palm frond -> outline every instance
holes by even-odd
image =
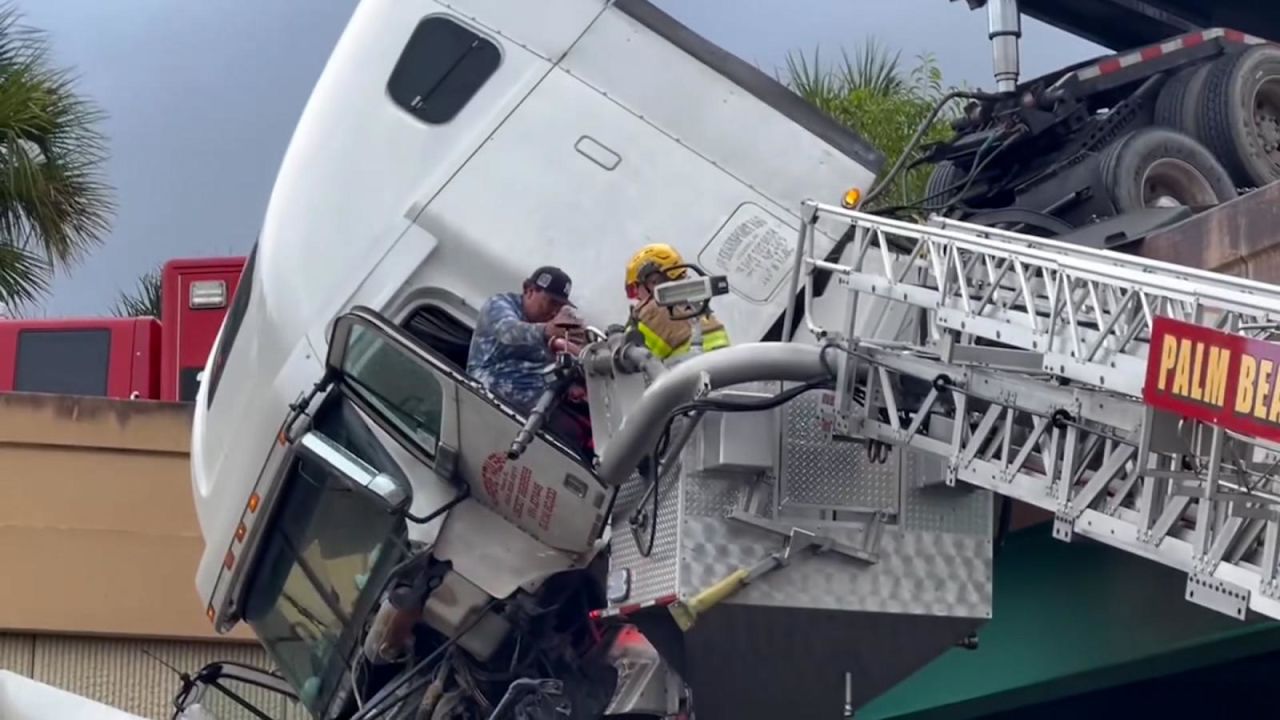
[[[900,51],[891,53],[874,38],[870,38],[859,47],[855,59],[851,59],[847,52],[843,52],[843,64],[838,72],[840,86],[847,90],[860,90],[877,95],[890,96],[909,94],[914,89],[902,72]]]
[[[145,273],[137,279],[135,287],[132,291],[124,291],[120,293],[111,311],[115,317],[160,317],[162,312],[162,270],[158,268]]]
[[[11,4],[0,5],[0,243],[27,256],[43,258],[42,282],[28,285],[31,298],[47,290],[50,271],[73,265],[108,233],[115,208],[113,194],[101,173],[107,157],[105,138],[96,127],[105,115],[76,91],[74,77],[68,70],[52,67],[44,33],[21,24],[19,13]],[[8,273],[12,282],[38,277],[30,263]]]
[[[52,276],[49,266],[41,256],[34,254],[23,248],[0,243],[0,304],[11,311],[15,311],[28,303],[34,302],[37,298],[48,290]]]
[[[906,68],[900,52],[892,51],[873,38],[869,38],[852,54],[843,51],[840,64],[830,67],[823,66],[815,49],[811,62],[803,53],[793,52],[788,56],[784,84],[834,119],[858,132],[886,156],[886,166],[891,166],[903,153],[916,130],[949,91],[944,84],[942,72],[931,54],[918,55],[914,66]],[[909,197],[919,197],[927,183],[930,167],[919,167],[900,175],[901,190]],[[947,140],[952,132],[946,121],[959,111],[959,103],[948,105],[924,139],[925,143]],[[885,193],[876,203],[882,203],[890,197]]]
[[[820,49],[815,47],[811,63],[802,53],[789,53],[786,58],[787,82],[793,90],[810,102],[822,108],[822,103],[833,95],[834,89],[830,74],[821,70]]]

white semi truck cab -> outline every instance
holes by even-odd
[[[417,606],[410,659],[458,637],[437,692],[478,712],[498,703],[511,679],[545,673],[545,663],[577,664],[591,641],[587,613],[605,606],[604,580],[617,488],[601,482],[595,468],[540,432],[515,463],[504,459],[525,420],[465,375],[466,353],[478,307],[493,293],[515,291],[534,267],[552,262],[572,275],[574,300],[591,326],[604,327],[627,319],[624,268],[632,253],[647,242],[665,242],[734,289],[716,300],[716,313],[738,339],[763,338],[784,314],[799,220],[796,198],[815,197],[838,203],[850,188],[868,188],[883,159],[876,150],[772,79],[694,34],[643,0],[568,0],[547,4],[461,0],[366,0],[358,6],[316,86],[284,158],[261,231],[204,375],[193,426],[193,489],[206,550],[195,579],[211,623],[222,632],[243,621],[252,628],[309,710],[319,717],[349,717],[409,661],[364,651],[370,627],[388,620],[378,608]],[[669,705],[637,696],[627,707]]]

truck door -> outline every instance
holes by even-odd
[[[470,486],[471,497],[550,548],[572,554],[588,552],[601,534],[611,494],[572,451],[540,431],[518,459],[508,459],[507,452],[526,420],[391,322],[369,308],[358,307],[336,320],[330,345],[329,365],[389,432],[407,442],[423,457],[429,457],[440,475],[452,475]]]

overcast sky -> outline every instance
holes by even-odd
[[[59,277],[40,315],[102,314],[120,289],[130,287],[138,275],[168,258],[244,254],[256,237],[273,179],[295,123],[328,54],[357,2],[346,0],[16,0],[28,23],[49,31],[56,62],[74,67],[81,77],[80,87],[109,114],[104,126],[112,147],[108,179],[116,187],[119,209],[111,237],[69,276]],[[931,51],[941,63],[947,83],[992,87],[985,12],[970,12],[965,3],[946,0],[655,0],[659,6],[719,45],[772,73],[791,51],[821,48],[829,57],[871,35],[908,56]],[[1028,19],[1024,24],[1024,73],[1030,76],[1101,53],[1101,48]]]

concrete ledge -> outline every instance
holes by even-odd
[[[187,455],[190,445],[190,427],[194,407],[188,403],[172,403],[30,393],[0,393],[0,443],[144,451]]]
[[[1148,258],[1270,283],[1280,283],[1280,183],[1273,183],[1151,236],[1133,248],[1133,252]]]

